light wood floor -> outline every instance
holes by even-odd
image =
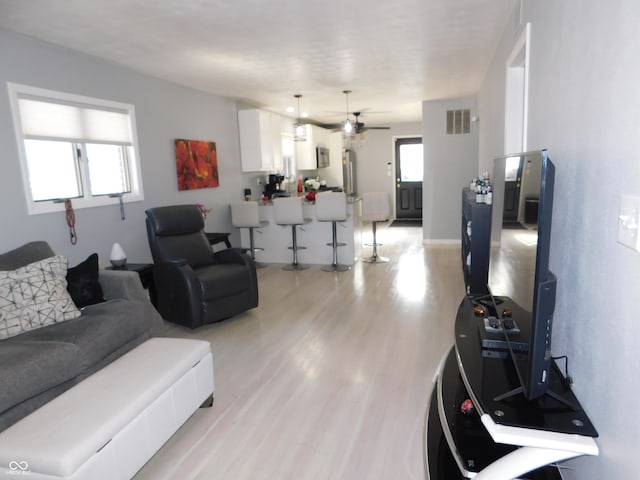
[[[378,228],[379,254],[392,258],[390,264],[356,264],[350,272],[327,273],[314,266],[303,272],[286,272],[273,265],[259,271],[260,307],[245,314],[194,331],[170,325],[167,335],[210,340],[213,349],[216,390],[213,408],[198,410],[139,473],[135,479],[254,479],[424,479],[424,418],[435,372],[442,356],[453,342],[453,325],[457,307],[464,294],[458,246],[423,246],[421,228]],[[370,254],[370,247],[365,247],[364,255]]]

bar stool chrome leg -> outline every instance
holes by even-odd
[[[340,246],[345,246],[346,244],[337,242],[337,222],[332,220],[332,243],[326,244],[333,247],[333,253],[332,264],[323,266],[322,265],[321,270],[329,272],[341,272],[349,270],[351,267],[347,265],[341,264],[338,263],[337,252],[337,248]]]
[[[253,227],[249,227],[250,248],[249,251],[250,256],[254,262],[255,266],[255,268],[262,268],[266,267],[266,265],[260,262],[256,261],[255,254],[256,250],[263,250],[265,249],[259,247],[255,247],[254,238],[254,229]]]
[[[377,235],[376,237],[377,230],[376,228],[377,222],[373,221],[372,223],[373,239],[373,243],[371,244],[373,247],[373,251],[371,256],[363,259],[362,261],[368,263],[385,263],[389,262],[389,258],[383,257],[378,255],[377,250],[377,246],[382,245],[382,244],[377,243]]]
[[[293,250],[293,260],[291,264],[288,264],[283,267],[283,270],[290,271],[305,270],[309,268],[309,266],[298,263],[297,251],[302,249],[306,249],[306,247],[299,247],[297,244],[297,238],[296,225],[292,225],[292,247],[288,248]]]
[[[257,202],[253,201],[244,201],[242,202],[235,202],[230,204],[231,217],[232,225],[236,228],[248,228],[250,243],[249,248],[242,246],[241,250],[249,255],[252,259],[256,268],[261,268],[266,266],[256,261],[255,254],[257,250],[261,251],[265,249],[256,247],[254,241],[254,229],[267,225],[268,221],[261,221],[259,217],[259,207]]]

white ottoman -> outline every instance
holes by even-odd
[[[213,365],[210,344],[206,341],[168,338],[155,338],[147,341],[12,426],[0,434],[0,474],[28,473],[27,477],[34,480],[73,479],[101,480],[130,479],[200,406],[214,393]]]

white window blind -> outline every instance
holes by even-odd
[[[13,117],[27,206],[30,214],[45,213],[63,210],[64,206],[57,200],[72,197],[75,209],[143,200],[142,182],[136,131],[135,109],[133,105],[109,100],[89,97],[28,86],[8,83],[9,95]]]
[[[22,97],[18,99],[23,134],[25,138],[40,139],[53,139],[77,142],[107,143],[128,146],[133,145],[128,112],[98,109],[89,106],[57,103]]]

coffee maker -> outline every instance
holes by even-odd
[[[281,184],[284,179],[284,175],[274,174],[268,174],[268,181],[265,187],[264,194],[269,198],[288,196],[287,192],[281,189]]]

